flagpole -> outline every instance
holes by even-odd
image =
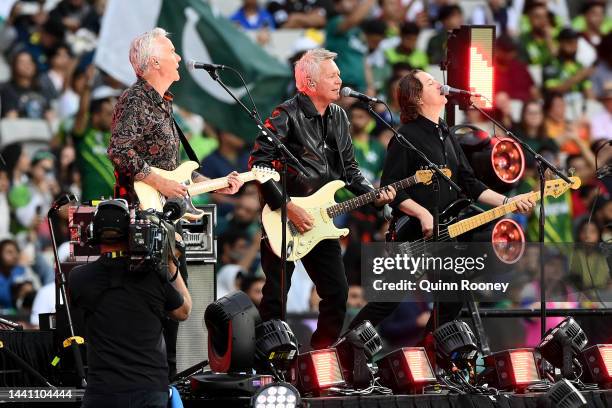
[[[287,189],[286,185],[287,165],[289,160],[302,174],[310,174],[305,168],[280,140],[273,130],[266,128],[258,113],[254,102],[251,97],[251,102],[254,106],[252,111],[240,100],[231,91],[223,82],[220,78],[217,72],[219,68],[225,69],[226,68],[236,73],[240,78],[250,98],[250,93],[240,72],[233,68],[228,66],[217,66],[211,63],[208,67],[204,67],[213,80],[217,82],[248,114],[262,133],[275,147],[278,157],[282,164],[281,172],[282,182],[281,227],[281,255],[280,288],[281,310],[281,320],[286,321],[286,303],[285,299],[287,252],[286,242],[287,218]]]

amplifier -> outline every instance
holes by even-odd
[[[199,262],[212,263],[216,262],[216,243],[214,237],[217,219],[216,210],[216,205],[212,204],[208,205],[200,205],[196,207],[204,212],[203,217],[197,221],[191,222],[181,221],[183,232],[183,236],[186,246],[186,257],[188,262]]]
[[[99,246],[91,246],[87,245],[87,227],[92,221],[97,207],[88,205],[68,206],[68,225],[70,241],[69,252],[70,261],[81,262],[86,262],[96,260],[91,258],[99,256],[100,251]]]

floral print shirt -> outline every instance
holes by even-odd
[[[111,128],[111,136],[108,152],[109,157],[114,166],[116,179],[115,194],[117,198],[126,198],[131,203],[135,202],[135,195],[133,191],[133,182],[143,180],[151,171],[151,166],[170,171],[176,169],[179,164],[179,155],[180,139],[172,118],[172,94],[167,91],[163,98],[145,79],[139,78],[136,83],[126,90],[120,97],[115,107]]]

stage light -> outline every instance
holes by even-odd
[[[525,249],[525,239],[523,231],[519,224],[515,221],[511,219],[502,219],[495,224],[492,231],[491,238],[493,244],[493,248],[496,255],[501,261],[507,264],[512,264],[521,259]]]
[[[491,373],[488,377],[490,384],[500,389],[505,389],[518,391],[522,391],[528,386],[540,381],[540,376],[537,367],[533,349],[527,348],[522,349],[514,349],[497,352],[485,358],[486,367],[491,369]]]
[[[296,337],[287,323],[278,319],[274,319],[261,323],[256,328],[256,360],[263,365],[271,363],[277,368],[282,369],[289,369],[289,365],[294,361],[297,356],[299,346]]]
[[[259,390],[251,399],[251,408],[295,408],[301,406],[300,394],[297,389],[290,384],[283,382],[276,382],[268,385]]]
[[[547,398],[552,402],[552,407],[559,408],[577,408],[587,406],[586,399],[568,380],[564,379],[553,385],[547,393]]]
[[[485,184],[496,191],[505,192],[509,191],[517,185],[523,175],[525,167],[525,161],[524,154],[520,145],[511,139],[507,138],[493,138],[488,133],[474,125],[462,124],[450,127],[449,132],[456,137],[471,166]]]
[[[204,318],[208,333],[208,355],[211,369],[216,372],[247,372],[253,370],[255,351],[255,328],[261,321],[258,311],[249,298],[244,292],[238,291],[229,294],[212,303],[206,308]]]
[[[585,349],[582,353],[582,360],[584,368],[584,381],[596,383],[604,388],[612,388],[612,344],[598,344]]]
[[[433,332],[434,339],[436,343],[436,349],[442,358],[443,363],[450,362],[460,368],[468,368],[470,362],[476,358],[478,348],[475,336],[467,323],[455,320],[447,323],[441,326]]]
[[[304,393],[308,393],[319,394],[321,391],[331,387],[345,385],[345,381],[336,350],[332,348],[328,349],[317,350],[302,354],[298,356],[298,388]]]
[[[372,376],[367,363],[374,355],[382,349],[382,341],[375,329],[369,321],[364,321],[363,323],[340,338],[332,347],[336,348],[344,375],[345,380],[350,384],[357,388],[369,386]]]
[[[494,92],[493,86],[494,80],[494,52],[495,26],[472,26],[462,26],[449,34],[447,42],[448,82],[452,87],[469,90],[484,96],[480,98],[473,98],[474,103],[485,110],[493,108],[492,104]],[[459,97],[457,103],[461,109],[466,109],[469,105],[469,98]]]
[[[223,397],[223,398],[234,397],[251,397],[261,389],[266,386],[274,382],[274,378],[270,375],[222,373],[218,373],[204,372],[205,373],[196,374],[189,377],[190,391],[194,396],[204,396],[208,398]]]
[[[390,388],[396,393],[415,393],[422,392],[423,387],[428,384],[432,384],[437,382],[436,378],[424,347],[405,347],[394,351],[381,358],[377,363],[381,380],[381,384]]]
[[[563,376],[568,378],[574,375],[574,357],[579,354],[586,345],[588,341],[585,333],[572,317],[567,317],[558,325],[547,332],[537,348],[541,355],[556,368],[560,368]]]

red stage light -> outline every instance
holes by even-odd
[[[506,350],[495,353],[485,359],[487,367],[493,368],[492,373],[489,377],[489,381],[494,385],[501,389],[513,389],[518,391],[522,391],[529,385],[540,381],[540,376],[537,367],[533,349],[526,349],[518,349]]]
[[[327,388],[335,386],[344,385],[345,381],[336,350],[332,348],[312,351],[298,356],[299,387],[302,392],[310,392],[317,393]]]
[[[492,233],[492,242],[494,251],[499,260],[507,264],[512,264],[517,262],[523,255],[525,248],[525,239],[523,231],[519,224],[515,221],[511,219],[502,219],[497,222],[493,228]]]
[[[493,139],[492,142],[494,145],[491,156],[491,163],[495,173],[503,183],[511,184],[519,181],[523,174],[525,166],[525,161],[523,152],[520,146],[514,141],[508,138],[502,138],[501,140]]]
[[[408,393],[420,392],[425,385],[437,382],[437,380],[424,348],[422,347],[406,347],[394,351],[380,359],[377,363],[382,384],[394,390],[394,392],[410,392]]]
[[[586,349],[582,352],[583,362],[585,363],[586,367],[585,373],[587,381],[595,382],[603,387],[612,388],[612,344],[597,344]]]

